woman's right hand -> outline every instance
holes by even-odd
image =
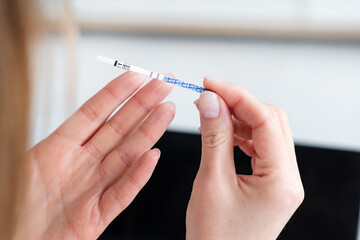
[[[187,239],[275,239],[305,197],[297,165],[292,135],[286,115],[283,110],[262,103],[240,86],[211,79],[204,79],[204,86],[214,92],[206,92],[201,94],[200,99],[196,103],[200,113],[202,142],[202,157],[200,167],[194,183],[191,197],[187,211]],[[235,171],[233,149],[233,145],[238,145],[251,159],[253,175],[237,175]]]

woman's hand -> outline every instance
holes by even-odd
[[[155,143],[162,135],[174,117],[175,108],[172,103],[158,104],[172,91],[172,85],[157,80],[153,80],[137,92],[110,120],[106,122],[111,113],[143,84],[145,77],[131,72],[127,72],[111,82],[88,101],[52,134],[29,151],[26,172],[25,201],[20,210],[21,215],[17,231],[17,239],[96,239],[116,216],[126,208],[149,179],[156,165],[161,152],[157,149],[150,150]]]
[[[297,165],[292,135],[286,115],[283,110],[262,103],[238,85],[217,81],[213,79],[204,79],[204,86],[219,95],[209,92],[202,93],[199,100],[196,104],[200,112],[202,141],[202,157],[200,167],[194,183],[191,198],[188,206],[186,223],[187,224],[187,239],[275,239],[305,197]],[[233,151],[233,145],[238,145],[241,150],[251,157],[253,175],[237,175],[235,171]]]

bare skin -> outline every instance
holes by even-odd
[[[249,240],[262,239],[276,239],[287,222],[301,203],[304,197],[304,192],[297,165],[293,140],[287,117],[284,111],[278,108],[262,103],[240,86],[215,80],[205,77],[204,86],[216,93],[205,92],[201,95],[199,101],[195,101],[200,113],[202,141],[202,157],[200,167],[194,183],[191,198],[188,206],[186,223],[187,229],[187,239],[211,239],[245,239]],[[249,176],[237,175],[235,171],[233,151],[233,146],[239,146],[241,150],[251,157],[253,174]]]
[[[157,80],[153,80],[137,92],[109,121],[105,122],[113,111],[133,94],[143,84],[145,77],[134,73],[127,72],[111,82],[89,100],[52,134],[30,150],[26,162],[25,202],[20,210],[21,216],[15,239],[96,239],[117,215],[127,207],[150,178],[160,156],[160,151],[156,149],[150,150],[155,143],[162,135],[174,117],[175,108],[172,103],[159,103],[173,90],[171,85]]]
[[[151,148],[164,132],[174,117],[175,108],[172,103],[159,103],[172,91],[172,85],[154,80],[138,91],[109,121],[105,122],[113,111],[126,100],[142,85],[144,78],[140,75],[128,72],[114,80],[88,101],[52,134],[30,150],[26,164],[25,200],[20,209],[21,215],[15,239],[96,239],[117,215],[126,208],[149,179],[160,156],[160,151]],[[263,104],[241,87],[236,85],[207,79],[203,82],[205,86],[218,94],[208,93],[202,94],[197,105],[200,112],[202,140],[203,141],[201,165],[195,181],[187,212],[187,239],[275,239],[291,216],[303,200],[304,194],[296,162],[293,140],[287,118],[283,111],[275,107]],[[252,158],[253,176],[236,175],[233,160],[233,145],[237,145]]]

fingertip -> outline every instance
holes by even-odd
[[[173,74],[171,73],[166,73],[165,76],[169,76],[169,77],[173,78],[177,77]]]
[[[210,76],[204,76],[203,83],[204,87],[209,89],[213,91],[214,90],[214,86],[218,85],[219,84],[223,83],[223,81],[218,78]]]
[[[158,148],[154,148],[154,149],[149,150],[143,154],[138,164],[135,165],[139,165],[134,167],[137,169],[142,169],[142,171],[141,172],[146,175],[142,175],[144,176],[152,173],[155,167],[156,166],[161,154],[160,150]],[[149,173],[147,174],[144,173]]]
[[[171,88],[171,91],[174,87],[174,84],[169,83],[164,81],[160,81],[162,82],[170,88]],[[172,78],[176,78],[177,77],[173,74],[171,73],[167,73],[164,75]]]
[[[149,86],[148,90],[153,94],[159,95],[166,94],[166,96],[170,94],[173,89],[173,85],[168,83],[161,80],[156,79],[152,79],[147,85],[149,85]]]
[[[222,82],[224,81],[219,78],[211,76],[204,76],[204,80],[215,82]]]
[[[174,102],[170,101],[163,103],[166,104],[169,112],[173,113],[173,115],[175,114],[176,110],[176,106]]]
[[[130,78],[134,80],[132,81],[141,82],[143,83],[146,79],[146,76],[143,75],[135,72],[129,71],[126,72],[122,74],[117,77],[118,79],[121,78],[119,79],[126,78]]]
[[[203,81],[203,86],[208,89],[212,90],[210,87],[209,81],[210,82],[211,82],[211,78],[210,80],[208,76],[204,76]]]
[[[159,124],[164,124],[168,126],[174,118],[175,116],[176,107],[174,103],[170,101],[162,103],[156,107],[152,114],[153,116],[154,114],[154,121]]]
[[[170,92],[173,90],[174,86],[175,85],[164,81],[161,81],[163,85],[164,85],[169,89],[169,93]]]
[[[158,160],[160,158],[161,154],[161,153],[160,149],[156,148],[155,148],[151,150],[153,154],[155,159]]]
[[[109,87],[115,89],[115,91],[123,91],[125,85],[127,89],[132,89],[132,91],[135,91],[141,87],[144,83],[146,79],[146,77],[140,74],[129,71],[126,72],[117,77],[107,85]]]

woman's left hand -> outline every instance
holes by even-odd
[[[141,89],[132,97],[124,105],[110,120],[106,122],[110,114],[139,88],[145,80],[143,76],[131,72],[127,72],[111,82],[88,101],[52,134],[30,150],[26,164],[25,201],[21,206],[16,239],[96,239],[116,216],[124,210],[132,201],[151,176],[161,153],[158,149],[149,150],[162,135],[174,117],[175,108],[172,103],[159,103],[172,91],[172,85],[157,80],[153,80]]]

